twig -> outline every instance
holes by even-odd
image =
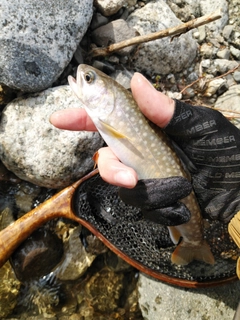
[[[208,15],[203,16],[199,18],[194,19],[180,25],[150,34],[139,36],[119,42],[119,43],[112,44],[107,47],[103,48],[95,48],[90,51],[90,55],[93,57],[100,56],[106,56],[114,52],[129,46],[148,42],[166,37],[179,35],[187,32],[192,29],[211,22],[221,18],[221,9]]]
[[[216,79],[222,78],[229,74],[234,72],[234,71],[240,67],[240,64],[237,65],[237,66],[223,74],[219,76],[209,79],[208,78],[205,82],[205,84],[210,82]],[[183,88],[180,92],[181,93],[182,93],[187,89],[192,86],[199,81],[205,77],[201,76],[199,78],[194,81],[190,84]]]

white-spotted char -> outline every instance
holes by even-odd
[[[151,123],[146,118],[140,111],[130,92],[125,89],[110,77],[90,66],[82,64],[78,67],[76,81],[73,77],[69,77],[69,83],[74,92],[84,105],[87,112],[105,141],[119,159],[125,164],[133,168],[137,173],[139,179],[154,178],[164,178],[172,176],[187,176],[181,164],[175,153],[169,145],[168,139],[162,131],[156,126]],[[190,221],[184,224],[174,227],[169,227],[170,235],[174,243],[177,244],[182,236],[182,240],[173,253],[171,258],[173,263],[182,265],[187,264],[194,260],[198,260],[213,264],[214,259],[209,246],[203,238],[203,224],[200,210],[194,194],[192,193],[181,201],[187,206],[191,213]]]

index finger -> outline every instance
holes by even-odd
[[[94,124],[91,119],[88,115],[85,109],[78,109],[74,108],[76,109],[66,109],[60,110],[55,112],[51,115],[49,120],[51,124],[60,129],[70,130],[75,131],[79,131],[83,130],[90,131],[97,131],[97,130]]]

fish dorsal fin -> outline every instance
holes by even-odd
[[[110,125],[102,120],[100,118],[99,121],[100,122],[104,132],[106,133],[114,138],[122,140],[122,141],[126,146],[129,149],[136,155],[142,159],[144,159],[144,155],[136,148],[134,144],[129,137],[118,131]]]

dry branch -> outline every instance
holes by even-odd
[[[206,80],[205,83],[205,84],[217,79],[222,78],[228,75],[229,74],[230,74],[237,70],[240,66],[240,64],[237,65],[237,66],[223,74],[219,76],[212,78]],[[180,92],[181,93],[182,93],[187,89],[191,87],[198,82],[204,78],[204,76],[200,76],[199,78],[194,81],[190,84],[183,88]]]
[[[192,29],[196,28],[202,25],[207,24],[221,18],[221,11],[220,9],[208,15],[203,16],[199,18],[194,19],[180,25],[160,31],[141,36],[139,36],[129,39],[113,44],[109,45],[108,47],[102,48],[95,48],[91,50],[90,54],[92,57],[101,56],[106,56],[114,52],[129,46],[144,43],[162,38],[171,36],[171,37],[179,35],[187,32]]]

